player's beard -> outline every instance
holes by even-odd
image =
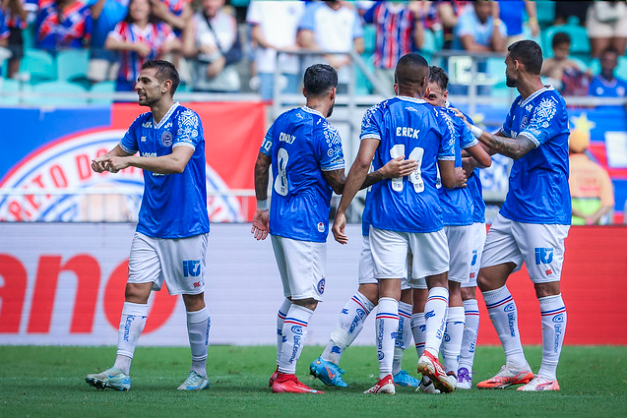
[[[511,88],[515,88],[517,85],[517,81],[507,76],[506,77],[506,86]]]
[[[329,110],[326,117],[328,118],[332,115],[334,108],[334,103]]]

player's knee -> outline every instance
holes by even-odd
[[[125,301],[127,302],[141,304],[147,304],[148,300],[152,287],[152,283],[127,283],[125,290]]]
[[[195,312],[204,309],[206,305],[204,299],[204,293],[199,294],[186,294],[182,295],[185,306],[187,312]]]
[[[469,300],[476,299],[476,287],[463,287],[461,288],[461,292],[462,300],[464,301]]]
[[[307,298],[309,299],[293,300],[292,299],[292,303],[310,310],[314,312],[317,307],[318,303],[318,301],[312,298]]]
[[[536,293],[536,297],[539,299],[545,297],[558,295],[561,293],[560,288],[560,281],[552,281],[554,282],[539,283],[535,283],[534,285]]]
[[[366,297],[369,301],[377,306],[379,297],[379,288],[378,284],[374,283],[368,283],[366,284],[360,284],[358,290],[362,295]]]

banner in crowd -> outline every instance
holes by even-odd
[[[135,225],[124,223],[5,223],[0,226],[0,344],[115,345],[128,269],[127,262]],[[249,224],[214,224],[209,236],[205,295],[212,319],[210,344],[273,345],[276,341],[276,313],[284,298],[270,240],[258,242],[251,236]],[[573,345],[627,344],[627,335],[618,324],[627,323],[627,311],[622,307],[627,285],[624,274],[627,269],[627,226],[586,227],[572,227],[567,241],[561,287],[568,315],[565,343]],[[361,246],[361,226],[352,224],[347,227],[348,246],[329,239],[324,299],[310,322],[307,344],[326,344],[344,305],[357,289],[357,275]],[[170,295],[164,290],[152,294],[146,328],[140,340],[140,345],[184,346],[188,344],[184,305],[180,297]],[[524,344],[541,344],[541,323],[539,307],[532,284],[524,268],[509,279],[508,286],[517,303],[521,336]],[[477,291],[481,316],[478,344],[494,344],[500,343],[487,314],[481,295]],[[374,316],[372,314],[355,344],[374,345]],[[591,288],[604,297],[591,297]]]
[[[136,219],[143,192],[143,179],[142,170],[131,167],[115,174],[106,172],[97,174],[90,169],[91,160],[115,147],[135,118],[147,109],[134,104],[115,104],[109,108],[98,107],[77,109],[50,108],[0,109],[0,117],[3,121],[3,136],[9,145],[0,156],[0,187],[30,190],[44,189],[71,190],[86,188],[102,189],[103,194],[95,194],[0,196],[0,221],[131,221]],[[249,197],[247,201],[225,194],[234,189],[253,189],[253,167],[265,129],[265,109],[263,103],[193,103],[187,105],[199,114],[203,123],[206,141],[208,205],[211,220],[216,222],[250,221],[254,205]]]

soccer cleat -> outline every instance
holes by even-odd
[[[429,377],[437,389],[444,393],[449,393],[454,391],[456,387],[457,379],[454,375],[447,375],[438,359],[429,352],[425,351],[418,361],[418,372],[425,376]]]
[[[200,375],[196,371],[191,371],[185,381],[177,388],[178,390],[195,391],[203,390],[209,388],[209,382],[208,378]]]
[[[523,386],[516,389],[519,391],[559,391],[560,389],[559,385],[557,380],[551,380],[542,376],[535,376],[530,382]]]
[[[490,379],[481,382],[477,384],[477,389],[504,389],[512,385],[523,384],[529,383],[534,377],[533,373],[529,370],[514,370],[505,365],[504,365],[496,375]]]
[[[393,378],[391,373],[383,378],[378,380],[376,384],[368,390],[363,393],[365,394],[388,394],[395,395],[395,387]]]
[[[272,393],[302,393],[323,394],[324,392],[317,390],[311,388],[300,382],[295,375],[288,375],[280,374],[275,380],[272,385]]]
[[[316,378],[320,379],[326,386],[345,387],[350,386],[340,377],[346,372],[332,362],[324,360],[320,357],[310,364],[310,374]]]
[[[395,384],[399,386],[410,387],[418,387],[420,383],[420,380],[411,376],[406,370],[401,370],[400,372],[393,376],[394,385]]]
[[[128,391],[131,387],[131,381],[130,377],[117,368],[111,368],[97,374],[88,374],[85,380],[89,384],[99,389],[109,388],[121,391]]]
[[[441,392],[437,389],[435,387],[432,381],[426,376],[421,379],[418,389],[415,391],[420,391],[427,394],[440,394]]]
[[[458,389],[463,389],[468,390],[472,388],[472,375],[476,372],[469,372],[467,368],[463,367],[458,370],[457,390]]]
[[[274,372],[271,376],[269,380],[268,386],[271,387],[278,376],[278,365],[276,369]]]

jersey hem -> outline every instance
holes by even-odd
[[[533,224],[554,225],[571,225],[572,220],[568,222],[564,221],[554,220],[546,220],[540,219],[528,220],[524,220],[520,218],[516,218],[502,211],[499,211],[499,214],[508,219],[516,222],[523,223]]]
[[[294,240],[306,242],[326,243],[327,241],[326,236],[323,241],[319,240],[312,239],[310,238],[308,239],[300,237],[299,238],[291,236],[287,236],[286,234],[269,232],[271,236],[276,236]]]
[[[159,234],[155,234],[136,227],[136,231],[145,235],[152,238],[163,239],[180,239],[189,238],[200,235],[207,234],[210,232],[210,228],[207,228],[207,230],[198,232],[183,236],[182,235],[164,236],[160,236]]]

